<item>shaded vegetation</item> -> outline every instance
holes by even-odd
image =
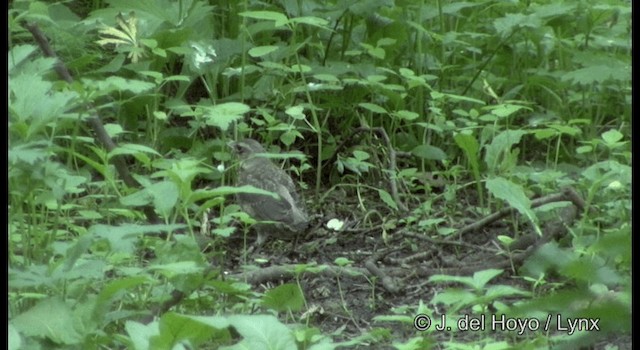
[[[630,348],[631,302],[631,131],[630,2],[625,0],[505,1],[338,0],[330,1],[205,1],[199,0],[15,1],[9,7],[9,209],[9,348],[125,348],[148,349],[199,348],[305,349],[358,348],[468,348],[523,349],[584,346]],[[260,252],[251,252],[256,222],[233,201],[236,193],[265,194],[254,187],[233,187],[237,165],[226,143],[247,137],[260,140],[269,154],[298,183],[313,219],[310,229],[295,238],[268,241]],[[458,320],[483,319],[528,320],[526,327],[468,332]],[[436,326],[445,315],[449,330],[416,330],[419,315],[429,316]],[[583,329],[570,331],[571,320],[584,320]]]

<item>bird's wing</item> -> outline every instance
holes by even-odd
[[[243,185],[250,185],[265,190],[273,192],[279,195],[278,199],[265,195],[242,193],[238,194],[238,199],[244,210],[259,220],[279,221],[286,222],[292,211],[292,203],[283,196],[282,192],[279,188],[280,186],[275,178],[264,173],[249,173],[239,177],[239,182]]]

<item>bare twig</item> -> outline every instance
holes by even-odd
[[[571,188],[565,188],[562,192],[535,199],[531,203],[531,208],[535,208],[549,203],[563,201],[570,201],[583,212],[585,207],[585,202],[575,190]],[[453,234],[447,237],[447,240],[452,240],[467,233],[476,231],[483,227],[512,214],[516,212],[516,209],[511,207],[506,207],[497,212],[487,216],[482,219],[462,228]]]
[[[359,127],[354,130],[353,134],[354,138],[355,136],[365,132],[373,132],[379,135],[383,140],[388,152],[389,163],[388,166],[388,171],[389,187],[390,193],[396,204],[400,210],[405,212],[409,210],[399,197],[397,184],[396,171],[396,152],[386,132],[383,128],[377,127],[372,128],[368,127]],[[344,139],[341,144],[339,144],[331,158],[322,165],[324,165],[333,163],[337,157],[338,153],[345,147],[347,143],[353,143],[353,138]]]

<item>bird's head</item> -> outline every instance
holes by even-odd
[[[251,156],[257,153],[264,153],[265,151],[261,144],[257,140],[247,138],[241,141],[232,141],[227,144],[232,150],[233,153],[241,159],[247,159]]]

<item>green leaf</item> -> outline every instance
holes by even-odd
[[[368,110],[375,113],[383,114],[387,114],[388,112],[382,107],[376,104],[370,103],[360,103],[357,105]]]
[[[399,118],[404,120],[411,121],[417,119],[420,115],[417,113],[411,111],[405,110],[398,110],[400,111],[393,112],[392,115]]]
[[[109,153],[109,158],[119,155],[136,155],[140,153],[147,153],[152,154],[158,156],[162,156],[158,152],[151,148],[147,146],[138,144],[122,144]]]
[[[499,269],[488,269],[480,271],[474,273],[473,278],[474,287],[479,290],[485,287],[488,282],[499,275],[503,273],[503,270]]]
[[[121,77],[115,76],[111,76],[103,80],[95,81],[94,82],[86,85],[93,87],[97,91],[102,93],[116,91],[128,91],[134,94],[141,94],[149,91],[155,88],[156,84],[139,80],[131,79],[125,79]]]
[[[151,337],[156,336],[160,334],[159,326],[159,322],[152,322],[148,324],[144,324],[137,322],[129,320],[125,322],[125,330],[129,337],[133,345],[132,349],[150,349],[149,344]]]
[[[304,17],[298,17],[290,19],[290,22],[298,24],[299,23],[306,24],[318,27],[320,28],[329,29],[331,29],[326,26],[330,23],[328,21],[322,18],[316,17],[306,16],[302,16]]]
[[[486,188],[491,192],[494,197],[504,200],[512,207],[528,219],[534,226],[538,234],[542,235],[542,233],[537,225],[537,217],[531,208],[531,202],[525,193],[522,187],[506,179],[499,177],[496,178],[488,179],[486,183]]]
[[[601,283],[607,285],[620,285],[623,281],[623,276],[615,269],[607,265],[602,261],[589,257],[578,257],[563,267],[560,271],[563,275],[579,281],[583,281],[590,284],[597,283]]]
[[[11,324],[22,334],[32,337],[47,338],[56,344],[61,344],[70,345],[74,344],[79,345],[82,340],[82,336],[77,327],[81,322],[70,307],[58,297],[52,297],[40,301],[33,307],[12,319]]]
[[[424,159],[437,160],[443,160],[447,159],[446,153],[439,148],[434,146],[428,145],[418,145],[410,152],[416,156]]]
[[[562,81],[570,81],[578,85],[586,85],[599,84],[611,80],[622,82],[630,81],[631,73],[630,66],[625,66],[613,64],[611,65],[596,65],[575,70],[567,73],[562,76]]]
[[[8,349],[11,350],[17,350],[22,348],[22,340],[17,328],[10,323],[9,322],[7,335],[8,337]]]
[[[120,198],[120,203],[127,207],[138,207],[143,206],[149,204],[153,201],[154,197],[151,193],[145,189],[143,189],[135,192],[126,196]]]
[[[302,292],[297,284],[287,283],[289,284],[284,284],[268,291],[264,296],[261,304],[266,307],[279,312],[292,312],[300,311],[304,305],[304,297]]]
[[[460,101],[473,103],[483,105],[487,104],[484,101],[465,96],[452,94],[447,94],[436,91],[432,91],[430,94],[433,99],[438,100],[445,98],[445,97],[455,101]]]
[[[380,199],[386,204],[390,207],[396,210],[399,209],[397,205],[390,194],[386,191],[382,189],[377,189]]]
[[[536,16],[532,15],[526,15],[519,13],[514,14],[507,14],[503,17],[495,19],[494,22],[494,27],[503,39],[504,38],[510,35],[515,30],[523,27],[527,27],[537,29],[541,27],[541,23],[540,19]]]
[[[602,139],[604,140],[606,144],[610,145],[614,145],[624,137],[623,134],[616,130],[611,129],[601,134]]]
[[[134,252],[136,248],[136,245],[141,235],[149,234],[156,235],[162,232],[172,232],[186,227],[182,224],[160,225],[148,225],[126,224],[118,226],[104,225],[100,224],[89,227],[89,234],[94,234],[97,238],[104,239],[108,241],[113,252],[120,252],[130,254]]]
[[[49,149],[50,143],[46,141],[39,141],[37,142],[31,142],[13,147],[9,148],[8,156],[9,164],[13,165],[19,162],[23,162],[30,165],[33,165],[39,162],[43,162],[50,157],[54,153]]]
[[[213,234],[217,236],[224,237],[226,238],[231,236],[235,231],[236,233],[236,227],[227,227],[223,228],[217,227],[219,228],[215,228],[210,232]]]
[[[491,109],[491,113],[497,116],[502,118],[507,117],[516,112],[520,110],[525,108],[530,110],[530,108],[524,106],[509,104],[500,104]]]
[[[243,118],[243,114],[250,111],[250,107],[246,104],[235,102],[228,102],[211,107],[205,106],[201,106],[206,110],[206,114],[204,115],[207,125],[215,126],[219,128],[223,131],[226,131],[229,127],[231,123]]]
[[[253,57],[261,57],[266,55],[279,49],[279,47],[277,46],[260,46],[252,48],[248,51],[249,55]]]
[[[464,152],[470,167],[472,171],[473,176],[476,182],[476,185],[481,205],[484,203],[484,194],[481,187],[479,151],[479,144],[475,137],[471,135],[459,133],[454,136],[454,140],[456,143]]]
[[[306,117],[304,113],[303,114],[304,108],[305,107],[299,106],[294,106],[286,109],[285,112],[288,115],[297,120],[302,120]]]
[[[8,62],[9,74],[14,74],[13,70],[18,68],[23,62],[27,64],[29,63],[28,59],[31,54],[35,52],[36,48],[34,45],[30,45],[17,45],[11,48],[8,55]],[[47,67],[46,70],[50,70],[54,67],[55,61],[54,59],[49,60],[49,61],[48,69]]]
[[[171,263],[163,264],[155,264],[148,267],[149,270],[158,272],[169,278],[176,276],[192,274],[198,274],[203,271],[203,267],[198,265],[195,261],[179,261]]]
[[[127,57],[123,54],[117,54],[110,62],[100,68],[96,70],[96,72],[101,73],[114,73],[120,70],[122,67]]]
[[[179,197],[179,190],[177,185],[170,181],[161,181],[146,187],[146,189],[153,199],[153,204],[156,210],[161,213],[164,217],[168,218],[176,205]]]
[[[172,349],[183,348],[183,344],[190,344],[190,347],[197,348],[215,335],[214,329],[209,325],[199,321],[190,316],[184,315],[180,315],[174,312],[170,312],[163,315],[159,321],[159,333],[151,329],[148,349]]]
[[[291,71],[297,73],[307,73],[312,71],[311,67],[307,65],[301,64],[292,64],[290,68]]]
[[[499,162],[503,160],[500,156],[506,157],[512,146],[519,143],[522,137],[528,133],[526,131],[518,130],[505,130],[496,136],[491,143],[486,148],[485,162],[491,171],[498,169]]]
[[[285,15],[281,13],[270,11],[247,11],[239,13],[240,16],[256,19],[266,20],[270,20],[275,21],[275,27],[283,26],[289,23],[289,19]]]
[[[103,287],[96,301],[96,306],[93,313],[96,320],[103,320],[106,314],[109,309],[110,305],[114,300],[118,294],[126,292],[128,290],[143,284],[152,282],[148,276],[144,275],[137,275],[139,276],[121,278],[114,280]]]
[[[474,136],[465,134],[459,133],[454,136],[454,140],[459,147],[464,151],[470,164],[472,169],[479,170],[479,161],[478,157],[479,151],[479,144]]]
[[[94,235],[86,234],[81,236],[67,249],[64,264],[64,271],[70,271],[74,266],[78,260],[89,248],[94,241]]]
[[[328,74],[317,74],[313,75],[314,78],[321,81],[332,82],[338,82],[340,81],[337,77],[336,75]]]
[[[243,339],[237,346],[244,349],[275,349],[282,350],[297,349],[296,343],[291,330],[285,325],[280,322],[276,317],[268,315],[238,315],[228,317],[231,326],[241,335]]]

